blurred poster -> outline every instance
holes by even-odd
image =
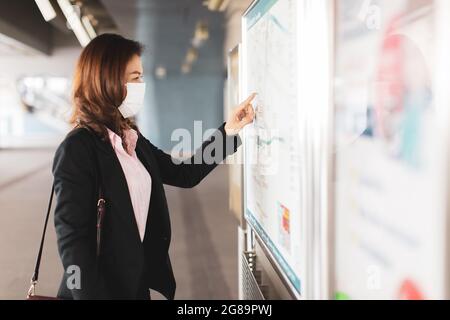
[[[363,0],[337,0],[335,105],[336,111],[335,140],[336,174],[335,197],[336,219],[336,298],[344,299],[440,299],[445,297],[445,217],[446,213],[445,174],[446,166],[436,127],[437,116],[434,103],[435,71],[440,66],[435,64],[436,44],[435,15],[436,5],[434,0]]]

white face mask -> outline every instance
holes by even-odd
[[[118,108],[124,118],[129,118],[137,115],[142,108],[144,104],[145,93],[146,89],[146,83],[126,83],[127,91],[127,95],[121,106]]]

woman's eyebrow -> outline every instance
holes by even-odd
[[[140,75],[143,73],[139,71],[134,71],[130,73],[130,75],[134,75],[135,74]]]

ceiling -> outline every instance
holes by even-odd
[[[222,61],[223,53],[224,31],[225,26],[223,14],[208,11],[206,7],[202,5],[203,0],[70,0],[74,3],[81,4],[83,15],[92,15],[98,23],[97,29],[98,33],[109,32],[118,32],[128,37],[136,39],[143,43],[146,47],[144,62],[148,74],[160,66],[166,68],[168,76],[179,75],[181,71],[181,67],[191,43],[196,25],[199,21],[206,21],[209,26],[210,38],[199,50],[199,58],[192,70],[192,74],[222,74],[224,70]],[[65,20],[55,0],[50,0],[57,11],[59,17],[46,24],[33,0],[26,0],[11,4],[2,4],[4,14],[0,14],[0,30],[4,31],[6,35],[46,54],[51,54],[54,47],[66,43],[65,38],[69,39],[69,44],[78,45],[72,32],[67,28]],[[29,54],[18,47],[10,44],[0,42],[0,55],[5,56]],[[23,20],[17,22],[21,12],[26,12],[28,16]]]
[[[207,21],[210,31],[210,38],[199,51],[199,59],[192,70],[192,74],[215,74],[223,72],[223,66],[221,62],[224,31],[224,19],[223,14],[210,12],[202,4],[202,0],[101,0],[118,27],[119,32],[128,37],[141,41],[146,47],[146,53],[144,58],[145,68],[152,70],[159,66],[165,67],[168,72],[168,76],[179,75],[181,67],[195,30],[196,23],[201,20]]]
[[[59,46],[80,46],[72,31],[68,27],[67,22],[58,4],[57,0],[50,0],[50,2],[57,15],[57,16],[48,23],[44,19],[39,9],[34,0],[24,0],[22,1],[0,1],[0,56],[27,56],[31,54],[35,54],[52,55],[55,49]],[[98,33],[109,31],[117,31],[116,26],[106,10],[103,6],[100,0],[71,0],[73,4],[77,4],[80,8],[80,13],[84,16],[88,16],[92,18],[91,23],[95,22],[95,28]]]

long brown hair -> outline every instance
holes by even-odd
[[[78,61],[73,82],[73,111],[69,122],[76,127],[86,127],[96,132],[101,138],[106,140],[108,136],[106,126],[122,137],[125,129],[132,128],[138,130],[135,122],[130,119],[124,119],[118,109],[126,97],[125,74],[127,63],[136,55],[141,56],[143,47],[140,43],[115,34],[103,34],[92,40],[83,50]]]

